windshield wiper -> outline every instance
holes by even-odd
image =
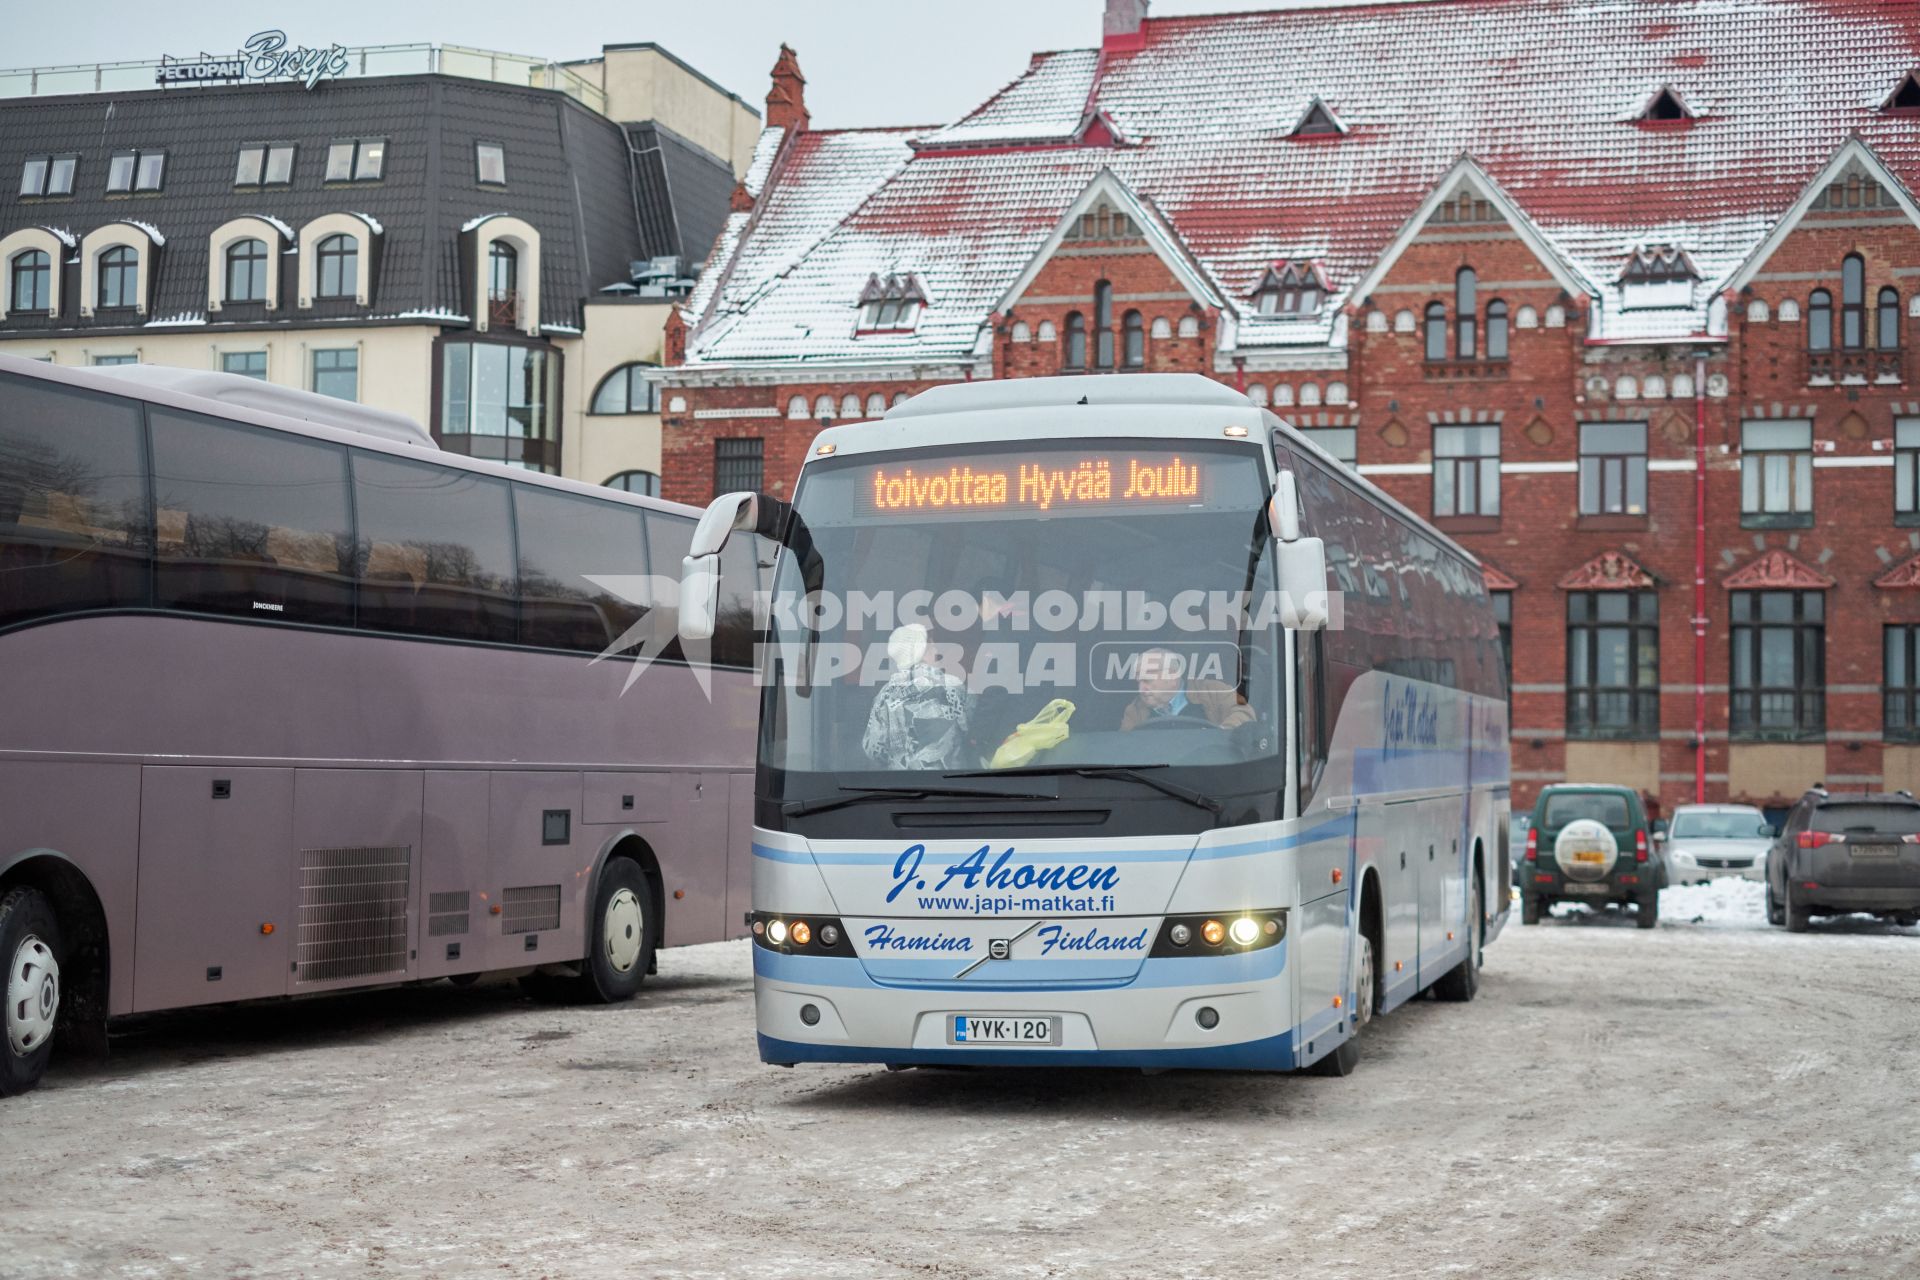
[[[886,800],[941,798],[971,798],[1037,800],[1057,799],[1057,796],[1040,792],[934,786],[872,787],[844,787],[838,788],[843,794],[790,802],[782,804],[782,813],[789,817],[798,817],[862,803]]]
[[[1201,792],[1156,776],[1146,771],[1167,768],[1165,763],[1136,766],[1116,765],[1032,765],[1007,769],[952,772],[942,775],[947,778],[969,778],[974,777],[1072,775],[1091,779],[1114,778],[1138,783],[1218,815],[1223,812],[1224,807],[1221,802]]]

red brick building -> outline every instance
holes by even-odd
[[[1143,0],[1108,0],[1101,47],[1044,54],[973,113],[949,125],[843,132],[811,129],[798,60],[782,48],[759,153],[695,294],[669,327],[665,493],[688,502],[748,484],[787,492],[818,423],[876,416],[897,399],[942,381],[1084,372],[1195,371],[1228,382],[1299,426],[1479,554],[1510,621],[1516,808],[1549,780],[1602,779],[1636,784],[1665,809],[1701,795],[1779,804],[1812,783],[1893,789],[1920,783],[1920,371],[1909,330],[1920,320],[1920,10],[1897,0],[1477,0],[1152,19]]]

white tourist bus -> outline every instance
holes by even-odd
[[[985,382],[930,390],[874,421],[825,429],[811,448],[791,505],[763,495],[727,494],[710,505],[685,566],[682,625],[697,637],[717,596],[719,554],[729,535],[754,529],[781,543],[764,638],[751,911],[760,1055],[765,1061],[1298,1069],[1347,1074],[1370,1019],[1430,988],[1453,1000],[1473,997],[1482,948],[1506,921],[1509,730],[1500,637],[1475,558],[1244,396],[1198,375],[1140,375]]]

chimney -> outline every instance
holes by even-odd
[[[800,71],[794,49],[783,43],[772,73],[772,86],[766,100],[765,125],[770,128],[780,128],[791,133],[803,132],[808,128],[810,119],[804,100],[805,77]]]
[[[1106,0],[1102,48],[1104,53],[1125,52],[1144,48],[1146,39],[1144,27],[1150,0]]]
[[[755,201],[743,182],[737,182],[731,194],[729,205],[731,212],[751,212],[754,207]]]

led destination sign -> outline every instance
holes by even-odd
[[[883,464],[864,469],[855,481],[856,506],[863,514],[933,515],[996,511],[1051,511],[1160,505],[1186,507],[1206,502],[1208,469],[1220,464],[1244,469],[1244,460],[1224,463],[1175,453],[1100,453],[1096,455],[1053,453],[1025,456],[985,456],[950,462]]]

